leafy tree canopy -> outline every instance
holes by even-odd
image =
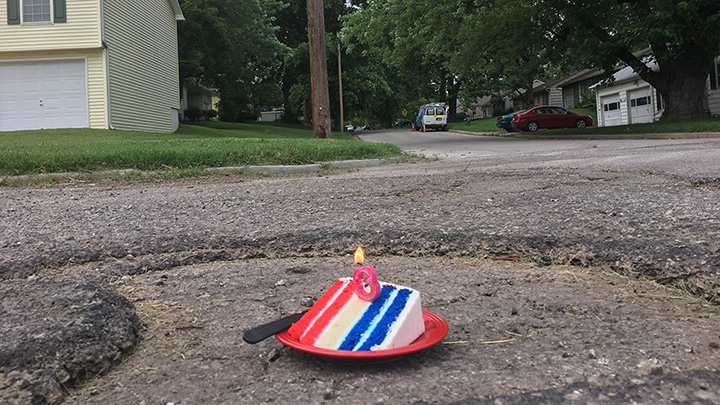
[[[602,67],[609,73],[618,59],[630,66],[645,80],[656,88],[666,102],[665,119],[685,118],[705,114],[703,100],[705,85],[714,58],[720,54],[720,2],[715,0],[547,0],[548,10],[558,16],[554,27],[547,27],[549,45],[564,52],[564,59]],[[635,51],[649,46],[652,52],[651,57],[658,65],[660,71],[652,71],[641,56],[636,56]]]
[[[328,65],[333,118],[339,118],[338,76],[336,59],[340,40],[343,65],[344,101],[346,117],[386,123],[399,116],[403,108],[412,111],[420,104],[431,101],[446,101],[453,107],[459,96],[467,103],[480,96],[510,90],[530,89],[534,79],[552,80],[554,76],[589,67],[601,67],[610,76],[620,61],[633,68],[663,96],[666,119],[672,119],[704,114],[703,94],[713,58],[720,55],[720,0],[441,0],[365,0],[361,1],[325,0]],[[183,0],[181,4],[188,20],[180,24],[181,73],[183,77],[195,77],[220,89],[225,119],[231,119],[258,105],[276,106],[282,101],[289,119],[308,113],[310,96],[305,0]],[[648,47],[659,69],[651,70],[637,51]]]
[[[178,25],[180,68],[181,79],[193,78],[207,85],[218,88],[221,97],[220,106],[221,119],[235,121],[252,113],[255,106],[265,104],[267,100],[275,104],[279,98],[280,87],[276,80],[272,80],[272,73],[287,50],[276,38],[275,33],[277,29],[273,16],[284,7],[282,3],[271,0],[180,0],[186,20]]]

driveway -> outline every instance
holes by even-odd
[[[68,185],[37,188],[0,188],[0,403],[138,404],[249,403],[454,403],[461,404],[576,403],[718,403],[720,399],[720,310],[717,305],[720,289],[720,140],[684,141],[625,141],[615,144],[598,141],[538,142],[433,133],[473,145],[475,155],[331,173],[282,177],[218,176],[182,180]],[[420,289],[424,308],[446,319],[451,331],[442,343],[387,364],[364,365],[333,363],[287,348],[272,338],[252,346],[241,341],[244,330],[303,308],[314,301],[336,278],[350,275],[354,267],[350,254],[361,244],[380,278]],[[371,133],[365,139],[417,134]]]

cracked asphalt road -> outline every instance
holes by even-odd
[[[603,387],[633,398],[656,398],[633,387],[672,381],[678,389],[659,396],[660,404],[682,391],[685,398],[711,404],[720,394],[715,364],[720,356],[716,326],[720,263],[720,140],[709,139],[690,141],[628,141],[615,144],[587,140],[578,147],[426,161],[311,176],[273,177],[213,177],[164,182],[77,184],[48,187],[0,189],[0,291],[15,291],[25,282],[38,305],[3,305],[2,310],[43,330],[56,324],[36,311],[59,297],[72,281],[116,294],[121,301],[101,300],[124,312],[128,301],[136,307],[141,323],[92,334],[81,328],[59,343],[45,336],[47,347],[59,344],[71,354],[22,370],[10,360],[22,341],[17,325],[2,325],[0,351],[0,399],[21,403],[29,398],[52,403],[65,400],[89,403],[121,398],[120,403],[154,402],[197,403],[216,397],[222,402],[280,402],[301,396],[311,402],[335,401],[363,402],[361,393],[370,387],[353,381],[364,378],[379,390],[369,402],[479,403],[494,399],[520,404],[531,393],[560,399],[578,389],[602,404]],[[451,326],[450,341],[476,342],[517,338],[527,343],[485,353],[470,345],[442,345],[403,364],[373,369],[334,368],[282,348],[275,340],[251,347],[239,341],[240,331],[263,320],[297,310],[303,297],[318,298],[323,282],[350,272],[336,270],[358,244],[387,269],[386,276],[420,288],[425,303],[450,302],[438,309]],[[621,305],[631,296],[636,322],[613,330],[617,336],[641,335],[641,340],[588,337],[616,317],[634,318],[631,312],[619,314],[606,303]],[[98,359],[116,358],[122,352],[128,359],[97,381],[77,371],[68,377],[66,364],[98,372]],[[446,370],[483,371],[469,366],[487,361],[497,373],[479,380],[454,378]],[[658,315],[670,301],[680,312],[647,327],[641,308]],[[551,325],[514,322],[510,306],[533,319],[550,313]],[[230,292],[206,283],[213,279],[242,286],[236,293],[238,302],[224,302]],[[163,388],[154,394],[137,370],[158,367],[154,382]],[[142,328],[140,346],[87,344],[102,339],[134,343],[138,327]],[[500,293],[507,283],[502,274],[519,286],[519,302]],[[611,347],[606,365],[588,361],[589,352]],[[436,392],[426,380],[445,372],[447,388]],[[572,335],[589,344],[568,349],[559,345]],[[196,347],[194,368],[177,368],[178,358],[188,358]],[[426,286],[409,268],[421,267],[434,282]],[[474,276],[482,280],[482,290],[463,291]],[[286,397],[276,393],[280,381],[293,381]],[[203,386],[193,394],[172,381]],[[305,278],[290,270],[299,265],[310,269]],[[234,386],[218,376],[234,374],[240,382]],[[295,278],[280,295],[275,284]],[[557,281],[556,273],[569,270],[574,276]],[[106,306],[95,315],[88,309],[84,317],[106,316]],[[170,321],[159,308],[174,309]],[[651,295],[661,295],[659,302],[642,300]],[[573,284],[587,274],[583,289]],[[154,334],[153,327],[167,331],[169,336]],[[599,291],[581,306],[593,287]],[[490,325],[497,335],[481,335]],[[693,352],[711,361],[698,363]],[[510,364],[515,371],[508,373],[500,364]],[[429,263],[444,269],[431,273]],[[499,308],[477,314],[478,308]],[[255,262],[263,271],[246,267]],[[123,392],[117,384],[134,387]],[[389,389],[389,382],[405,389]]]

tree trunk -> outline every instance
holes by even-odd
[[[685,119],[708,116],[708,112],[705,108],[704,104],[706,81],[691,76],[687,76],[669,85],[669,90],[665,93],[660,93],[663,98],[665,111],[661,119],[665,121]]]
[[[533,75],[529,74],[527,78],[527,90],[521,94],[521,99],[523,104],[520,108],[525,109],[532,107],[534,104],[534,82],[535,80]]]
[[[309,43],[310,71],[311,82],[312,104],[313,130],[315,138],[329,138],[331,131],[331,125],[326,53],[324,13],[323,0],[307,0],[308,31]]]
[[[297,122],[298,118],[296,113],[298,108],[294,108],[290,99],[290,92],[294,78],[287,71],[286,65],[281,79],[282,83],[281,88],[283,96],[284,117],[283,120],[285,122],[293,123]]]
[[[451,77],[449,85],[450,91],[449,90],[448,105],[449,109],[448,114],[448,121],[455,121],[457,114],[457,106],[458,94],[460,90],[460,83]]]

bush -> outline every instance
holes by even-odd
[[[198,121],[202,116],[203,118],[203,111],[200,109],[196,107],[188,107],[184,112],[184,118],[185,120],[190,122],[194,122]]]
[[[203,115],[204,119],[208,121],[214,119],[218,116],[218,112],[216,110],[210,109],[211,110],[207,110],[203,111]]]
[[[581,107],[596,107],[596,97],[594,92],[590,90],[585,90],[581,92],[580,97],[580,103]]]

